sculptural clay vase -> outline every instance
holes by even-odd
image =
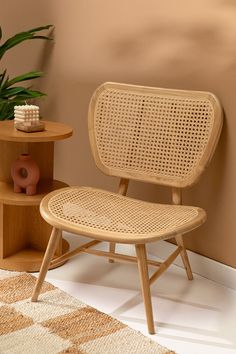
[[[36,194],[36,187],[40,177],[40,172],[39,168],[37,164],[29,154],[22,154],[12,163],[11,170],[11,174],[14,184],[14,192],[16,193],[20,193],[24,191],[25,191],[26,195],[32,195]]]

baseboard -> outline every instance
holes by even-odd
[[[193,273],[198,274],[208,279],[223,285],[229,288],[236,290],[236,269],[233,268],[213,260],[195,253],[191,251],[188,251],[188,255]],[[175,250],[176,246],[168,242],[164,241],[160,241],[154,244],[149,244],[147,247],[147,252],[151,255],[155,256],[162,259],[166,259],[170,253]],[[177,257],[174,264],[178,266],[183,267],[182,261],[180,257]]]

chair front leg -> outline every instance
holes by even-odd
[[[42,285],[49,267],[49,265],[56,250],[56,248],[61,236],[61,232],[59,229],[53,228],[47,247],[43,260],[40,270],[40,272],[35,286],[31,300],[32,302],[36,302],[38,298]]]
[[[147,261],[146,250],[145,244],[137,244],[135,245],[136,249],[136,252],[138,264],[142,293],[145,307],[146,315],[147,320],[148,330],[150,334],[154,334],[155,332],[153,316],[152,305],[151,301],[150,284],[149,278]]]

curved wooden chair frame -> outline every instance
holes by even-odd
[[[150,286],[173,262],[180,254],[189,280],[193,279],[192,273],[182,235],[200,226],[207,219],[204,209],[182,205],[181,190],[196,182],[205,169],[214,153],[220,135],[222,124],[222,110],[217,98],[209,92],[175,90],[114,83],[105,83],[96,90],[91,100],[89,108],[89,134],[93,155],[98,168],[108,175],[120,177],[118,194],[86,187],[71,187],[52,192],[43,199],[40,206],[41,215],[53,228],[32,299],[36,302],[49,266],[58,264],[80,253],[86,253],[106,257],[112,262],[117,261],[136,262],[138,265],[149,333],[155,333],[150,291]],[[128,185],[130,179],[155,183],[172,187],[172,205],[153,204],[133,199],[126,196]],[[176,238],[177,248],[165,261],[159,262],[147,259],[146,243],[172,238]],[[53,260],[52,259],[59,241],[61,230],[90,237],[91,241]],[[136,257],[116,253],[116,243],[134,244],[136,249]],[[110,243],[109,252],[91,248],[104,240]],[[149,279],[148,265],[159,267]]]

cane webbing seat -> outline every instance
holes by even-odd
[[[179,233],[183,233],[192,229],[200,225],[205,219],[205,211],[197,207],[173,205],[151,203],[127,197],[106,191],[87,187],[68,187],[55,192],[50,193],[43,201],[41,208],[41,212],[45,219],[50,219],[50,223],[57,227],[60,225],[64,230],[88,235],[97,239],[109,241],[111,236],[116,243],[145,243],[162,239],[170,238]],[[44,211],[46,207],[46,215]]]
[[[96,90],[91,99],[88,112],[89,136],[93,157],[98,168],[107,175],[119,177],[120,181],[118,193],[87,187],[68,187],[50,193],[43,198],[40,205],[41,215],[53,228],[33,295],[31,300],[36,302],[48,268],[62,264],[67,259],[80,253],[86,253],[109,258],[110,262],[119,261],[134,262],[138,264],[149,333],[154,333],[154,325],[150,292],[150,286],[174,261],[180,254],[189,280],[193,279],[192,273],[182,235],[200,226],[206,219],[206,212],[199,207],[182,205],[181,190],[196,183],[212,157],[220,135],[222,124],[222,109],[216,97],[208,92],[175,90],[114,83],[105,83]],[[171,187],[172,193],[172,204],[162,204],[146,202],[126,196],[129,179],[154,183]],[[146,244],[156,241],[169,239],[174,237],[177,245],[176,250],[163,262],[147,259]],[[77,236],[84,235],[90,237],[90,241],[54,259],[53,255],[61,244],[61,229],[70,232]],[[119,254],[116,250],[116,243],[135,244],[136,256]],[[93,247],[103,241],[109,242],[109,250],[94,249]],[[149,278],[148,265],[159,267]]]

